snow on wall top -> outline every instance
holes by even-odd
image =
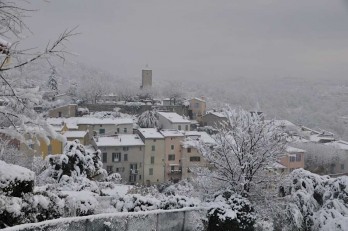
[[[148,138],[157,139],[162,139],[164,138],[163,135],[154,128],[142,128],[138,130],[146,140]]]
[[[138,135],[134,134],[121,134],[116,136],[110,137],[98,137],[100,138],[96,139],[96,143],[98,147],[117,146],[143,146],[144,144],[143,142]]]
[[[189,124],[192,123],[188,120],[184,118],[178,114],[173,112],[158,112],[158,114],[170,121],[172,123],[185,123]]]
[[[327,145],[333,146],[339,149],[344,150],[348,150],[348,143],[347,141],[339,140],[337,141],[332,142],[328,143],[324,143]]]
[[[3,161],[0,161],[0,188],[4,188],[8,186],[10,183],[16,181],[14,180],[25,181],[33,181],[35,177],[35,173],[30,170],[26,168],[16,165],[8,164]]]

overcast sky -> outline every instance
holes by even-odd
[[[339,77],[346,76],[348,72],[348,7],[344,0],[256,0],[252,1],[240,0],[108,0],[53,0],[48,3],[41,0],[34,0],[31,7],[41,9],[26,20],[34,34],[25,40],[25,45],[39,46],[54,38],[64,29],[79,26],[80,35],[71,40],[68,48],[80,56],[71,59],[104,69],[116,75],[127,77],[140,76],[140,71],[147,63],[153,70],[154,78],[224,78],[250,76],[259,78],[268,76],[293,77]]]

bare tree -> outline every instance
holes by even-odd
[[[44,136],[44,134],[54,135],[53,131],[48,128],[50,127],[40,119],[32,108],[40,102],[41,97],[38,93],[37,89],[24,89],[18,86],[15,81],[11,78],[11,70],[19,69],[41,58],[52,56],[60,58],[64,60],[64,55],[68,53],[64,44],[71,36],[75,35],[74,29],[65,31],[59,35],[57,39],[53,42],[49,42],[43,50],[31,49],[19,49],[20,39],[24,33],[30,31],[23,19],[33,11],[21,6],[28,4],[26,1],[0,0],[0,37],[2,37],[0,41],[0,98],[3,104],[0,108],[0,114],[2,121],[0,132],[19,138],[22,133],[35,133]],[[2,38],[12,39],[14,42],[10,43]]]
[[[265,122],[260,115],[250,113],[241,109],[237,110],[232,110],[228,107],[224,112],[228,119],[228,123],[220,129],[218,133],[213,137],[217,145],[212,146],[201,143],[199,148],[205,158],[211,165],[212,169],[201,169],[197,172],[202,176],[209,178],[215,182],[219,182],[225,187],[231,187],[238,192],[248,196],[251,192],[256,193],[255,188],[262,189],[262,185],[266,186],[273,179],[273,174],[269,173],[271,167],[277,160],[280,154],[282,154],[286,145],[286,134],[281,126],[276,126],[273,121]]]

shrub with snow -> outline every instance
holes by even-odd
[[[223,193],[219,193],[215,195],[215,199],[210,203],[211,208],[209,210],[209,219],[208,230],[211,231],[248,231],[254,230],[254,224],[256,220],[254,210],[249,200],[241,196],[230,191],[224,191]]]
[[[21,224],[38,222],[50,219],[54,219],[63,216],[64,208],[64,200],[60,198],[55,194],[48,191],[37,192],[24,194],[22,198],[16,197],[11,197],[3,195],[0,195],[0,228]]]
[[[107,175],[106,170],[102,168],[103,165],[101,161],[101,154],[99,150],[92,153],[88,152],[82,144],[80,144],[79,140],[74,140],[76,141],[67,142],[64,148],[64,154],[58,155],[52,155],[48,156],[50,166],[44,174],[50,176],[59,181],[63,175],[72,176],[84,176],[90,179],[101,178],[105,178]]]
[[[288,230],[296,229],[311,230],[346,230],[346,226],[343,225],[348,223],[348,177],[346,176],[335,178],[331,178],[328,176],[320,176],[304,170],[300,169],[292,172],[289,176],[288,183],[284,183],[280,189],[280,195],[283,196],[286,201],[286,213],[283,214],[282,225],[289,226]],[[288,223],[284,224],[286,220]]]
[[[118,173],[114,173],[110,174],[109,176],[107,176],[105,180],[108,182],[112,182],[118,184],[120,184],[122,180],[122,178],[120,174]]]
[[[167,210],[174,209],[178,209],[188,207],[197,207],[201,201],[195,198],[190,198],[182,196],[183,197],[175,196],[167,196],[169,197],[162,196],[161,198],[157,198],[148,196],[142,196],[138,194],[134,194],[130,195],[129,194],[122,197],[119,196],[112,200],[112,205],[120,212],[131,212],[146,211],[160,209]]]
[[[149,110],[144,112],[138,117],[138,125],[142,128],[153,128],[158,127],[158,119],[156,115],[156,111],[152,110],[152,111]]]
[[[30,170],[20,166],[16,165],[8,164],[3,161],[0,161],[0,195],[3,194],[7,196],[12,196],[19,197],[24,193],[32,192],[33,191],[35,176],[34,172],[30,171]]]

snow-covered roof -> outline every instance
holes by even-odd
[[[299,153],[306,152],[306,151],[302,149],[296,148],[289,146],[286,147],[286,152],[289,153]]]
[[[296,125],[291,122],[287,120],[263,120],[267,123],[271,122],[271,121],[275,124],[273,125],[279,126],[292,127],[296,127]]]
[[[310,135],[309,140],[313,142],[320,142],[322,140],[330,141],[334,141],[336,139],[333,136],[329,135],[330,136],[326,135],[318,134],[313,134],[315,135]]]
[[[182,116],[181,116],[178,114],[174,112],[157,112],[158,114],[162,116],[168,120],[172,123],[185,123],[190,124],[191,122],[187,119],[186,119]]]
[[[220,118],[227,118],[226,115],[222,112],[209,111],[209,113],[208,111],[206,115],[210,114],[216,116]]]
[[[133,124],[133,120],[129,118],[105,118],[105,119],[90,117],[75,117],[76,119],[76,123],[79,124],[89,124],[94,125],[105,124]]]
[[[326,145],[334,146],[335,147],[342,150],[348,150],[348,143],[347,141],[339,140],[338,141],[330,142],[331,143],[326,143]]]
[[[154,128],[141,128],[138,130],[146,140],[148,138],[153,139],[160,139],[164,138],[163,135]]]
[[[171,130],[167,129],[169,130],[161,130],[160,133],[165,137],[183,137],[184,135],[183,133],[177,130]]]
[[[202,102],[206,102],[204,99],[196,97],[192,98],[191,97],[190,101],[193,100],[197,100]]]
[[[120,135],[109,137],[99,137],[95,139],[96,143],[98,147],[115,146],[141,146],[145,144],[143,142],[137,134],[120,134]]]
[[[67,138],[83,138],[87,135],[87,131],[67,131],[65,132],[64,132],[63,136]]]
[[[196,131],[189,131],[185,132],[185,137],[189,139],[185,139],[185,141],[183,141],[184,146],[195,146],[190,142],[200,140],[205,143],[208,144],[214,144],[216,143],[214,139],[208,134],[206,132]]]

